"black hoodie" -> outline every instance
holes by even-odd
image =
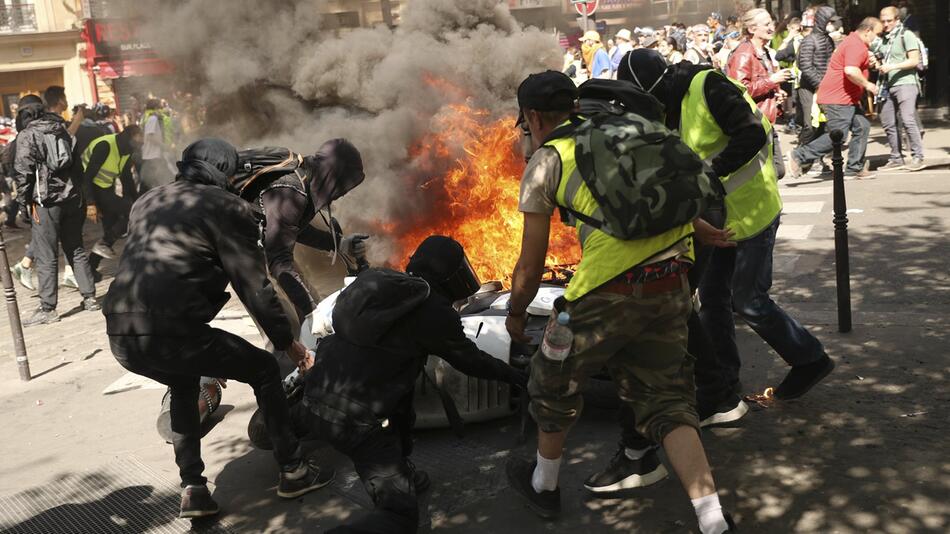
[[[268,270],[295,307],[300,321],[316,307],[316,303],[294,265],[294,245],[298,242],[314,249],[332,251],[337,247],[339,238],[329,231],[317,229],[310,224],[318,212],[329,207],[331,202],[338,199],[364,181],[362,160],[357,148],[344,139],[333,139],[323,144],[313,156],[308,156],[302,169],[306,173],[305,188],[301,190],[301,181],[293,172],[277,179],[263,190],[260,197],[264,220],[264,244]]]
[[[805,90],[816,92],[825,74],[832,55],[835,49],[835,43],[826,31],[826,25],[835,14],[835,10],[829,6],[821,6],[816,9],[815,18],[815,24],[811,33],[803,38],[798,55],[798,65],[801,72],[800,86]]]
[[[231,297],[224,289],[230,284],[248,311],[257,321],[278,350],[285,350],[293,340],[290,326],[265,273],[263,253],[257,245],[258,229],[250,206],[227,191],[227,177],[234,174],[237,164],[237,152],[224,141],[204,138],[184,150],[175,182],[150,190],[135,203],[130,214],[129,235],[116,274],[103,303],[108,335],[143,335],[188,336],[204,330]]]
[[[318,347],[313,369],[306,376],[306,390],[308,397],[353,415],[350,404],[366,407],[381,419],[391,416],[411,399],[415,382],[421,373],[429,355],[438,356],[460,371],[471,376],[523,385],[524,376],[507,364],[482,351],[464,334],[459,315],[446,298],[431,289],[425,280],[402,273],[383,269],[366,270],[338,296],[333,314],[333,323],[336,333],[322,340]]]

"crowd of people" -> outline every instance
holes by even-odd
[[[72,107],[69,121],[64,117],[70,108],[63,86],[50,86],[41,95],[25,94],[17,103],[11,137],[2,147],[0,162],[3,210],[7,227],[29,226],[30,238],[24,257],[13,265],[14,278],[25,288],[40,294],[40,305],[23,323],[25,327],[57,322],[58,289],[60,285],[80,290],[84,310],[95,311],[101,309],[95,293],[95,283],[103,278],[98,271],[101,260],[117,258],[114,243],[126,234],[129,210],[138,196],[151,188],[172,181],[174,173],[168,162],[174,152],[176,139],[170,111],[159,99],[148,99],[140,125],[127,117],[117,120],[115,110],[101,103],[91,106],[79,105]],[[94,205],[97,216],[102,225],[102,238],[88,251],[84,244],[84,226],[89,205]],[[60,248],[66,261],[62,280],[58,279]]]
[[[302,454],[299,440],[319,435],[351,459],[375,507],[334,532],[411,533],[419,526],[418,497],[431,483],[412,463],[413,389],[430,354],[468,374],[525,389],[539,438],[533,458],[510,458],[505,469],[510,485],[539,516],[555,519],[561,512],[559,473],[569,432],[584,410],[583,393],[591,376],[606,369],[619,390],[621,441],[615,456],[583,484],[594,495],[653,485],[668,475],[658,453],[662,448],[692,504],[702,534],[736,532],[735,521],[722,506],[699,429],[739,421],[747,412],[739,378],[742,361],[735,334],[735,317],[741,318],[790,368],[773,393],[780,402],[804,396],[836,368],[820,341],[770,297],[773,254],[782,208],[777,182],[786,174],[796,175],[830,151],[829,130],[851,130],[847,174],[866,178],[864,92],[877,95],[892,151],[888,169],[904,166],[899,128],[909,131],[913,169],[923,166],[915,109],[922,46],[891,6],[862,21],[845,37],[831,7],[819,6],[786,21],[779,33],[768,11],[753,8],[731,19],[712,13],[704,25],[618,31],[606,48],[595,31],[584,34],[582,49],[564,70],[531,74],[514,94],[526,160],[518,206],[524,217],[521,252],[513,273],[505,326],[512,340],[526,344],[527,310],[539,289],[555,209],[577,232],[583,256],[526,371],[492,357],[465,336],[454,304],[475,294],[480,284],[460,244],[446,235],[425,238],[402,271],[366,267],[366,235],[342,233],[330,205],[364,182],[362,154],[347,139],[329,139],[308,156],[273,147],[240,151],[224,140],[205,137],[183,148],[173,169],[166,163],[177,142],[175,127],[160,100],[148,100],[140,119],[119,130],[102,107],[75,109],[70,123],[61,116],[69,107],[62,86],[20,99],[14,140],[4,154],[5,169],[16,184],[16,211],[32,229],[28,255],[13,268],[21,284],[29,285],[35,270],[41,305],[24,323],[28,326],[56,322],[58,257],[61,247],[86,310],[104,312],[111,351],[124,368],[169,386],[173,449],[182,485],[181,518],[197,518],[219,513],[203,473],[199,403],[202,375],[245,382],[253,388],[280,473],[276,495],[289,500],[332,484],[334,472]],[[311,353],[298,341],[300,326],[318,305],[292,261],[297,243],[340,255],[357,279],[340,294],[333,312],[334,332]],[[269,351],[208,325],[226,303],[229,284],[268,340]],[[790,100],[798,100],[799,146],[790,152],[787,172],[775,126],[784,114],[791,123]],[[278,360],[285,356],[305,374],[304,402],[288,405]],[[117,258],[114,245],[126,238],[113,281],[101,306],[94,289],[100,260]],[[88,254],[82,243],[88,201],[95,203],[104,232]],[[593,78],[578,86],[576,76],[586,68]],[[881,74],[877,84],[868,79],[872,68]],[[321,214],[326,230],[310,225]]]
[[[744,85],[764,115],[795,137],[796,150],[782,151],[776,134],[776,163],[787,159],[792,178],[809,170],[816,161],[815,173],[826,174],[832,172],[824,157],[831,152],[830,130],[851,132],[847,177],[863,179],[874,177],[864,158],[870,125],[867,115],[879,115],[891,152],[881,171],[904,169],[914,171],[924,168],[923,129],[916,110],[924,85],[924,77],[928,62],[927,50],[911,26],[915,23],[906,6],[889,6],[880,12],[880,27],[866,28],[859,25],[847,35],[842,18],[824,2],[815,2],[802,13],[792,13],[777,23],[766,10],[754,8],[724,19],[720,13],[711,13],[705,23],[689,26],[677,22],[660,28],[621,29],[604,45],[597,31],[583,33],[580,51],[572,48],[566,52],[563,71],[579,85],[590,78],[616,79],[624,56],[633,49],[654,49],[671,65],[686,62],[719,70]]]

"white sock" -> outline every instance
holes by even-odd
[[[543,491],[552,491],[557,489],[559,469],[561,462],[561,457],[554,459],[547,459],[543,457],[537,452],[537,464],[532,476],[532,486],[535,491],[539,493]]]
[[[649,447],[641,449],[632,449],[628,447],[625,447],[625,456],[630,460],[638,460],[644,457],[653,447]]]
[[[722,534],[729,528],[722,511],[717,492],[709,495],[696,499],[691,500],[694,507],[700,528],[701,534]]]

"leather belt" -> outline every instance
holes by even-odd
[[[662,278],[641,283],[630,283],[622,279],[616,279],[606,283],[594,290],[594,292],[610,293],[628,296],[645,297],[668,293],[688,287],[688,279],[685,272],[671,274]]]

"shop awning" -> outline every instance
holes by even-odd
[[[111,79],[138,76],[148,76],[168,74],[174,71],[173,65],[161,59],[135,59],[133,60],[103,61],[99,61],[96,65],[99,69],[98,76],[104,79]]]

